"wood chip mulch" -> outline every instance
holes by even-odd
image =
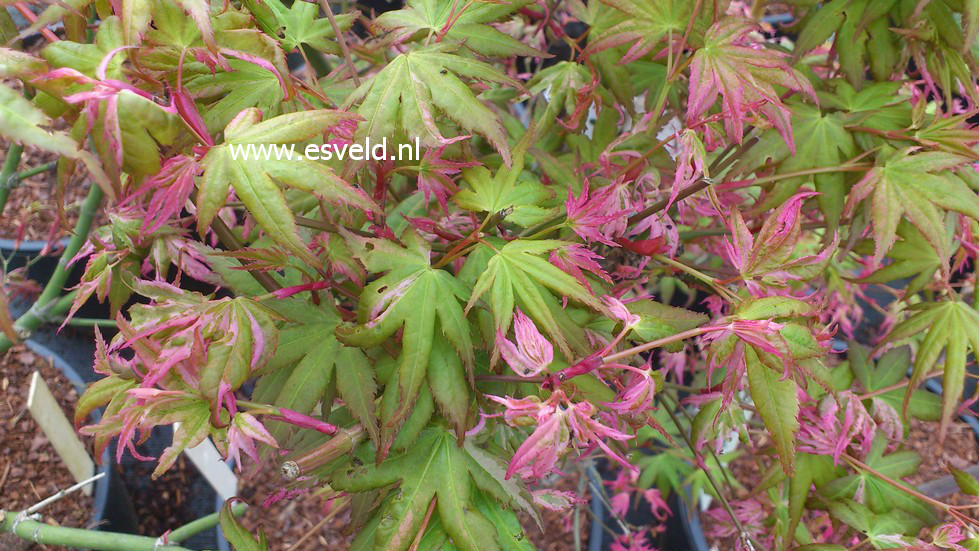
[[[9,351],[0,360],[0,458],[0,509],[8,511],[21,511],[76,482],[27,410],[26,403],[31,376],[35,369],[39,371],[69,419],[72,418],[78,396],[74,387],[63,374],[46,360],[18,345]],[[41,511],[44,521],[50,524],[71,527],[89,527],[93,497],[77,492],[48,506]],[[19,539],[11,540],[0,538],[0,548],[7,550],[40,549],[44,546],[31,546]]]

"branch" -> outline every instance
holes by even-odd
[[[157,538],[120,533],[98,531],[49,525],[23,513],[16,514],[0,510],[0,533],[11,533],[23,539],[37,544],[111,551],[158,551],[162,549],[169,551],[192,551],[186,548],[177,546],[160,546]]]

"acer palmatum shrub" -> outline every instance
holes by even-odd
[[[3,322],[6,346],[51,319],[61,321],[92,296],[111,305],[118,334],[99,344],[94,367],[106,376],[83,395],[75,419],[82,432],[126,455],[155,426],[179,423],[171,446],[155,462],[163,474],[182,451],[208,438],[243,471],[281,470],[281,500],[311,491],[331,502],[329,515],[349,514],[355,549],[523,549],[531,546],[514,514],[583,509],[580,496],[553,489],[554,476],[577,476],[600,459],[618,475],[591,490],[603,493],[618,531],[614,549],[650,549],[661,525],[630,526],[624,513],[641,498],[658,522],[665,520],[670,492],[713,495],[708,532],[734,538],[740,548],[883,548],[976,549],[974,505],[952,506],[901,482],[921,461],[904,443],[910,416],[929,421],[942,436],[962,405],[963,380],[979,346],[974,267],[979,216],[975,72],[979,3],[972,0],[856,0],[765,2],[647,0],[415,0],[377,17],[325,2],[162,0],[51,3],[35,19],[26,2],[15,4],[49,43],[35,56],[13,46],[0,50],[1,76],[22,82],[25,95],[0,85],[0,131],[10,141],[2,180],[16,184],[22,145],[57,152],[59,182],[81,169],[94,182],[59,268],[24,317]],[[736,440],[765,475],[749,494],[733,492],[720,454]],[[220,522],[237,549],[265,548],[265,536],[247,533],[226,511]],[[26,537],[62,532],[19,515],[3,527]],[[862,344],[844,344],[871,313],[881,320]],[[64,290],[68,261],[87,264],[81,285]],[[977,494],[979,481],[955,469],[963,493]],[[943,397],[917,389],[924,379],[941,377]],[[110,224],[90,228],[98,205],[108,208]],[[762,23],[771,13],[791,22],[786,30]],[[191,278],[215,290],[209,294],[185,290]],[[0,28],[11,46],[18,37],[5,17]],[[94,408],[105,408],[99,423],[85,424]],[[289,71],[286,54],[300,54],[299,68]],[[71,130],[48,130],[60,118]]]

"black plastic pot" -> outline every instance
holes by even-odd
[[[653,543],[659,549],[665,549],[673,551],[709,551],[709,546],[698,516],[692,513],[679,497],[675,493],[669,500],[672,513],[665,524],[665,529]],[[588,542],[588,551],[609,551],[614,540],[604,528],[603,524],[613,530],[617,530],[615,524],[608,521],[609,513],[596,489],[603,482],[589,472],[589,483],[591,487],[591,499],[589,505],[594,519],[600,519],[602,523],[592,522]],[[639,505],[629,510],[624,518],[632,525],[641,527],[662,525],[663,523],[653,517],[648,504],[644,500],[640,500]],[[606,469],[600,468],[601,476],[605,481],[613,478]]]
[[[41,256],[48,245],[47,241],[17,241],[5,238],[0,238],[0,254],[3,258],[8,259],[7,272],[23,267],[33,260],[38,259],[27,269],[27,277],[42,284],[48,280],[58,264],[60,251],[68,244],[69,239],[65,238],[57,241],[47,255]]]
[[[97,472],[107,474],[96,482],[93,494],[94,504],[91,520],[91,524],[102,530],[116,532],[132,533],[136,531],[137,521],[127,492],[114,466],[111,452],[107,449]],[[80,394],[85,390],[86,382],[72,366],[69,362],[47,347],[39,343],[29,340],[25,344],[32,352],[47,359],[66,376]],[[101,412],[93,412],[93,417],[97,420]]]

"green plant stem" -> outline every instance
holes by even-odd
[[[67,321],[67,325],[79,327],[94,327],[117,328],[117,322],[111,319],[91,318],[83,318],[75,317]],[[64,318],[57,320],[59,322],[65,322]]]
[[[63,298],[59,300],[70,272],[69,263],[87,241],[92,222],[103,197],[103,191],[98,185],[92,185],[81,207],[73,235],[62,254],[54,271],[37,300],[14,324],[15,330],[25,339],[44,321],[67,310],[70,305],[70,301],[66,304]],[[6,351],[13,344],[4,334],[0,339],[0,352]],[[63,306],[64,310],[57,310]]]
[[[211,529],[219,523],[219,516],[220,512],[216,512],[195,520],[170,532],[167,540],[172,543],[180,543],[203,531]],[[232,514],[236,517],[240,517],[248,507],[244,502],[236,502],[231,509]],[[170,547],[165,548],[170,550]]]
[[[8,150],[8,154],[0,170],[0,215],[2,215],[5,205],[9,196],[10,191],[14,183],[12,179],[16,177],[15,172],[19,164],[23,150],[22,146],[18,144],[11,144]]]
[[[3,518],[0,524],[0,533],[11,533],[27,541],[47,545],[111,551],[151,551],[163,549],[167,551],[191,551],[187,548],[171,545],[159,546],[157,538],[127,534],[54,526],[29,518],[18,521],[16,513],[0,512]]]
[[[53,169],[57,167],[57,161],[53,161],[22,171],[13,175],[12,177],[15,183],[19,183],[20,181]]]
[[[652,259],[661,263],[688,274],[692,276],[706,284],[731,303],[739,303],[738,297],[720,284],[713,278],[693,268],[682,263],[660,254],[653,254]]]

